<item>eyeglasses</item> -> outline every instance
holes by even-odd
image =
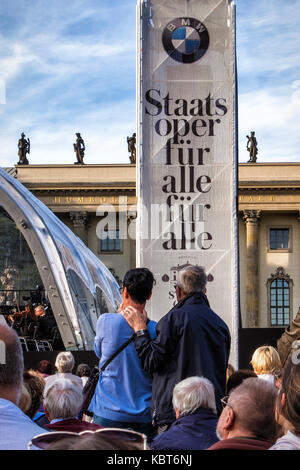
[[[227,406],[229,406],[233,411],[233,407],[228,403],[229,395],[228,395],[224,397],[220,400],[222,405],[223,409]]]
[[[136,444],[141,446],[141,450],[147,450],[147,435],[134,431],[126,429],[116,428],[104,428],[94,431],[87,430],[79,433],[74,432],[60,431],[51,432],[45,433],[40,434],[32,438],[32,439],[28,444],[27,450],[30,450],[32,446],[34,446],[40,449],[47,449],[50,445],[55,443],[65,438],[73,437],[74,438],[80,438],[81,436],[92,435],[97,435],[101,434],[113,439],[125,441]]]

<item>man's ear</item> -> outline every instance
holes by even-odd
[[[232,409],[230,408],[229,408],[225,421],[223,428],[227,430],[228,431],[232,428],[234,421],[234,413]]]
[[[125,298],[127,299],[130,298],[130,295],[128,291],[127,287],[124,287],[123,293]]]
[[[150,299],[152,295],[152,291],[151,291],[147,299],[147,300],[151,300]]]

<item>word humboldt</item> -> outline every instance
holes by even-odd
[[[163,98],[159,89],[153,88],[146,91],[145,96],[145,115],[151,117],[155,133],[166,140],[164,165],[167,173],[162,176],[162,191],[166,196],[165,203],[168,209],[164,224],[169,231],[162,233],[162,239],[167,239],[161,243],[164,250],[189,250],[194,249],[209,250],[213,243],[213,235],[204,229],[207,211],[211,210],[211,205],[204,202],[204,195],[213,190],[213,182],[208,174],[199,174],[199,169],[210,163],[211,147],[197,145],[197,140],[215,137],[224,117],[228,111],[225,98],[212,98],[210,94],[204,99],[194,98],[189,100],[182,98],[174,98],[168,93]]]

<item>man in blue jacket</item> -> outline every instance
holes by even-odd
[[[136,334],[135,346],[144,370],[153,374],[152,391],[152,413],[153,423],[159,427],[159,432],[167,428],[175,420],[175,416],[172,405],[172,394],[175,385],[185,378],[193,376],[204,376],[211,381],[215,389],[216,406],[219,413],[221,412],[221,398],[225,395],[226,373],[230,349],[230,333],[228,327],[220,317],[210,309],[208,301],[205,294],[207,278],[204,269],[199,266],[186,266],[179,274],[176,292],[178,302],[157,324],[156,330],[157,336],[156,340],[151,338],[146,328],[146,315],[130,306],[124,310],[123,315]]]
[[[89,408],[94,414],[93,422],[106,427],[128,428],[145,434],[151,438],[155,432],[151,422],[151,413],[150,409],[152,390],[151,375],[143,370],[133,343],[129,343],[110,363],[100,375],[93,399]],[[135,333],[125,320],[121,313],[105,313],[98,318],[94,347],[96,354],[100,359],[99,368]],[[151,297],[154,280],[152,273],[147,268],[138,268],[127,271],[123,280],[121,309],[131,306],[141,313],[144,309],[147,301]],[[155,328],[157,323],[146,319],[145,324],[150,339],[156,338]]]
[[[211,382],[207,379],[203,377],[189,377],[176,385],[173,392],[173,407],[176,415],[176,419],[171,425],[169,429],[159,434],[150,445],[152,450],[204,450],[219,441],[216,432],[218,421],[215,402],[214,388]]]

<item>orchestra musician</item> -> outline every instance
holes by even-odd
[[[45,309],[44,305],[39,305],[34,309],[34,313],[37,320],[37,327],[38,325],[37,333],[37,337],[41,339],[41,338],[45,339],[50,338],[51,334],[51,330],[56,324],[54,317],[51,310],[49,308]]]
[[[23,311],[18,310],[18,311],[8,316],[8,318],[10,322],[10,326],[14,329],[20,334],[24,336],[28,335],[28,327],[31,321],[32,322],[37,321],[31,305],[26,305]]]

